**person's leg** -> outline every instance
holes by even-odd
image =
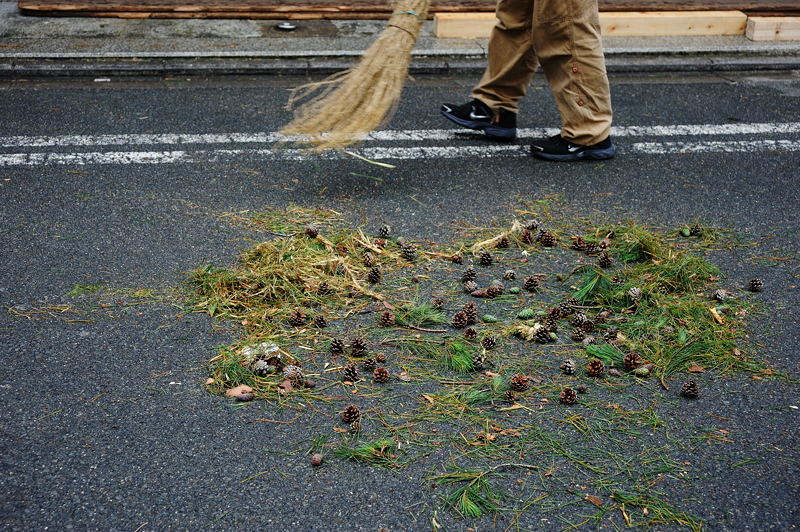
[[[533,38],[535,50],[551,89],[562,119],[561,139],[572,146],[562,146],[569,154],[575,146],[600,146],[594,158],[608,158],[614,154],[609,141],[612,115],[610,92],[605,66],[600,35],[597,0],[536,0],[533,21]],[[542,143],[546,151],[552,147]],[[576,156],[558,160],[574,160]]]
[[[537,65],[536,56],[534,52],[531,29],[534,6],[534,0],[500,0],[497,5],[496,14],[498,21],[492,30],[489,43],[488,64],[483,76],[472,92],[472,97],[482,102],[495,111],[502,109],[517,114],[519,100],[525,95]]]
[[[499,0],[496,11],[497,21],[490,38],[488,65],[481,80],[473,90],[471,95],[474,100],[460,105],[446,103],[442,105],[441,111],[444,116],[455,123],[468,128],[485,131],[488,136],[501,140],[510,140],[516,138],[516,120],[518,101],[525,94],[537,64],[532,47],[531,27],[533,12],[533,0]]]

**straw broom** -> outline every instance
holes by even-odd
[[[294,139],[299,138],[312,144],[314,152],[328,149],[341,149],[358,141],[370,132],[386,124],[396,109],[407,74],[412,51],[428,11],[430,0],[400,0],[397,4],[387,26],[365,53],[356,67],[336,74],[322,81],[301,86],[293,90],[288,105],[289,109],[299,100],[316,95],[295,112],[295,118],[281,130],[282,134]]]

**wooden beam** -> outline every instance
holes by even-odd
[[[749,17],[747,22],[746,33],[747,38],[756,41],[777,41],[800,40],[800,17]]]
[[[658,36],[740,35],[744,34],[748,16],[740,11],[707,11],[695,12],[673,11],[661,12],[600,12],[601,35],[609,37]],[[437,38],[488,38],[496,20],[494,14],[486,13],[436,13],[434,17],[434,31]]]

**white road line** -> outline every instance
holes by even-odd
[[[636,153],[659,154],[698,153],[721,152],[733,153],[738,152],[755,152],[766,151],[789,152],[800,151],[800,140],[757,140],[753,141],[727,141],[677,142],[649,143],[634,143],[631,150]]]
[[[268,149],[245,150],[232,149],[225,150],[169,151],[132,151],[65,153],[28,153],[0,154],[0,167],[17,166],[67,165],[204,163],[237,160],[243,157],[254,157],[263,161],[287,160],[294,161],[348,159],[352,156],[337,152],[326,152],[322,154],[311,154],[303,150],[291,149],[274,150]],[[357,154],[370,160],[387,160],[516,157],[528,157],[529,149],[525,144],[499,145],[388,147],[374,147],[352,150]],[[661,154],[732,152],[757,152],[762,151],[791,152],[800,151],[800,140],[782,140],[680,142],[640,143],[620,147],[620,153]]]
[[[196,134],[169,133],[165,134],[78,135],[52,136],[22,136],[0,137],[0,147],[82,146],[147,145],[224,144],[235,144],[252,143],[271,144],[288,139],[275,132],[255,132],[250,133]],[[614,137],[644,137],[724,135],[783,134],[800,133],[800,121],[786,123],[755,123],[639,126],[617,126],[611,129]],[[362,139],[367,142],[374,141],[445,141],[463,139],[482,134],[474,131],[462,129],[432,129],[430,130],[390,130],[373,132]],[[524,139],[550,136],[558,133],[557,129],[541,128],[539,129],[518,129],[518,136]]]

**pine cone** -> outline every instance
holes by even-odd
[[[471,341],[476,339],[477,337],[477,331],[473,328],[469,328],[465,329],[464,333],[464,337],[468,340]]]
[[[580,342],[586,338],[586,333],[580,328],[574,328],[571,333],[571,338],[573,341]]]
[[[594,321],[588,319],[582,323],[580,327],[580,329],[587,333],[590,332],[594,331],[595,325]]]
[[[690,236],[698,236],[702,235],[702,229],[698,224],[694,224],[690,229]]]
[[[568,359],[559,366],[562,372],[567,375],[574,375],[576,370],[576,362],[572,359]]]
[[[575,327],[580,327],[586,322],[590,320],[587,315],[580,311],[577,311],[574,315],[569,323]]]
[[[541,224],[538,220],[534,219],[529,219],[524,222],[524,226],[526,230],[533,231],[537,230]]]
[[[463,264],[463,259],[462,255],[458,253],[454,253],[454,254],[450,256],[450,261],[456,264]]]
[[[462,308],[462,312],[466,315],[467,321],[467,325],[473,324],[477,322],[478,314],[477,306],[475,302],[469,302],[464,304]]]
[[[631,287],[628,291],[628,296],[634,304],[638,304],[641,300],[643,296],[643,292],[641,288],[635,287]]]
[[[539,282],[534,276],[529,276],[524,279],[524,289],[530,292],[535,292],[539,286]]]
[[[352,434],[359,434],[362,432],[363,428],[361,421],[357,420],[350,423],[349,428],[349,432]]]
[[[763,291],[764,285],[764,281],[759,278],[754,278],[749,281],[748,286],[748,290],[752,292],[759,292]]]
[[[384,383],[388,381],[390,377],[389,371],[382,367],[377,367],[373,372],[373,378],[375,382],[380,383]]]
[[[476,269],[472,266],[468,266],[464,271],[461,278],[462,282],[475,281],[477,276]]]
[[[496,348],[497,344],[497,343],[496,339],[492,336],[486,336],[481,340],[481,344],[484,349],[488,350],[492,350]]]
[[[584,251],[586,247],[586,243],[581,236],[571,236],[572,240],[571,247],[572,249],[580,251]]]
[[[289,316],[288,321],[289,324],[295,327],[299,327],[305,324],[308,318],[308,316],[300,309],[296,310]]]
[[[534,243],[534,237],[531,231],[527,229],[524,229],[520,234],[520,240],[525,244],[530,245]]]
[[[319,315],[315,317],[313,321],[313,325],[317,328],[326,328],[328,324],[326,319],[323,315]]]
[[[290,364],[285,367],[283,371],[283,378],[289,380],[291,384],[296,385],[301,384],[304,380],[302,369],[298,365]]]
[[[412,244],[403,244],[400,249],[400,253],[403,258],[410,262],[415,262],[417,255],[417,251],[416,247]]]
[[[329,295],[334,292],[333,291],[327,282],[321,282],[318,287],[317,289],[317,293],[322,296]]]
[[[514,270],[509,269],[505,271],[503,275],[503,279],[507,281],[512,281],[515,279],[516,275]]]
[[[440,298],[432,298],[430,303],[432,308],[436,310],[440,310],[444,307],[445,301],[444,299]]]
[[[461,329],[467,325],[468,321],[468,316],[462,311],[458,311],[460,312],[455,313],[452,320],[452,325],[454,328]]]
[[[385,248],[386,244],[386,240],[382,238],[377,238],[373,240],[374,245],[379,248],[381,249]]]
[[[593,359],[588,362],[586,371],[588,376],[594,377],[598,377],[604,374],[606,369],[604,364],[601,360],[597,359]]]
[[[395,317],[393,311],[385,310],[380,314],[379,323],[383,327],[392,327],[395,323]]]
[[[530,383],[529,379],[526,375],[520,374],[515,374],[511,379],[509,385],[511,390],[518,392],[524,392],[530,387]]]
[[[343,354],[345,349],[345,345],[343,341],[339,338],[333,338],[330,343],[329,350],[332,354],[339,355]]]
[[[377,261],[373,254],[369,251],[365,251],[362,256],[365,266],[370,267],[374,267],[377,265]]]
[[[471,293],[478,289],[478,284],[474,281],[465,281],[463,284],[464,291],[468,293]]]
[[[368,358],[363,361],[363,367],[365,371],[372,372],[377,366],[377,361],[373,358]]]
[[[480,352],[475,352],[472,356],[473,366],[475,370],[479,370],[484,369],[488,365],[488,361],[486,355]]]
[[[376,353],[375,359],[378,363],[382,363],[386,362],[387,359],[385,354],[383,353],[378,353],[377,355]]]
[[[613,260],[608,253],[604,251],[599,255],[597,263],[602,268],[610,268],[613,264]]]
[[[534,335],[534,341],[542,344],[549,343],[554,341],[546,327],[542,326],[537,331]]]
[[[619,330],[617,327],[611,326],[612,327],[608,327],[608,328],[604,334],[604,340],[608,342],[614,341],[618,338]]]
[[[698,397],[700,392],[699,387],[694,380],[690,379],[685,382],[682,387],[681,391],[681,395],[687,398],[693,399]]]
[[[492,283],[486,290],[486,298],[492,299],[501,295],[502,295],[504,288],[502,284],[498,283]]]
[[[351,424],[359,419],[361,415],[360,411],[358,407],[353,405],[348,405],[342,412],[342,421],[347,424]]]
[[[552,318],[548,318],[543,321],[542,325],[548,333],[552,332],[554,333],[558,331],[558,321]]]
[[[584,384],[579,384],[576,391],[580,394],[584,394],[588,392],[588,389],[586,385]]]
[[[557,239],[554,234],[546,231],[540,235],[540,239],[539,239],[542,246],[549,247],[555,247]]]
[[[341,370],[341,377],[343,381],[349,381],[354,383],[358,381],[359,379],[358,371],[355,365],[351,364],[346,364]]]
[[[599,251],[598,245],[596,243],[592,242],[586,242],[585,244],[584,251],[586,254],[591,256],[596,255]]]
[[[305,228],[304,232],[307,237],[312,238],[317,238],[317,237],[319,233],[319,229],[317,225],[313,223],[309,223]]]
[[[388,238],[391,234],[391,227],[387,224],[382,224],[379,229],[378,232],[378,236],[385,239]]]
[[[717,301],[722,302],[726,301],[729,297],[727,292],[723,289],[717,289],[712,293],[712,298]]]
[[[573,297],[570,297],[563,300],[559,305],[559,309],[563,317],[571,314],[577,311],[581,304],[579,300]]]
[[[575,403],[577,398],[577,393],[574,389],[567,387],[562,390],[560,394],[559,401],[563,404],[567,405],[571,405]]]
[[[623,364],[626,370],[631,371],[635,369],[640,366],[643,362],[643,361],[637,352],[630,352],[625,355],[623,360]]]
[[[514,391],[509,389],[505,392],[504,397],[504,401],[505,401],[509,403],[514,403],[516,400],[516,395]]]
[[[366,339],[362,337],[357,337],[352,340],[349,346],[351,355],[355,357],[361,357],[365,355],[367,348]]]
[[[489,251],[484,250],[480,252],[479,257],[479,261],[480,265],[487,267],[492,265],[494,259],[492,255]]]
[[[506,236],[502,236],[498,241],[495,246],[500,249],[504,249],[509,247],[510,246],[510,242],[508,237]]]

